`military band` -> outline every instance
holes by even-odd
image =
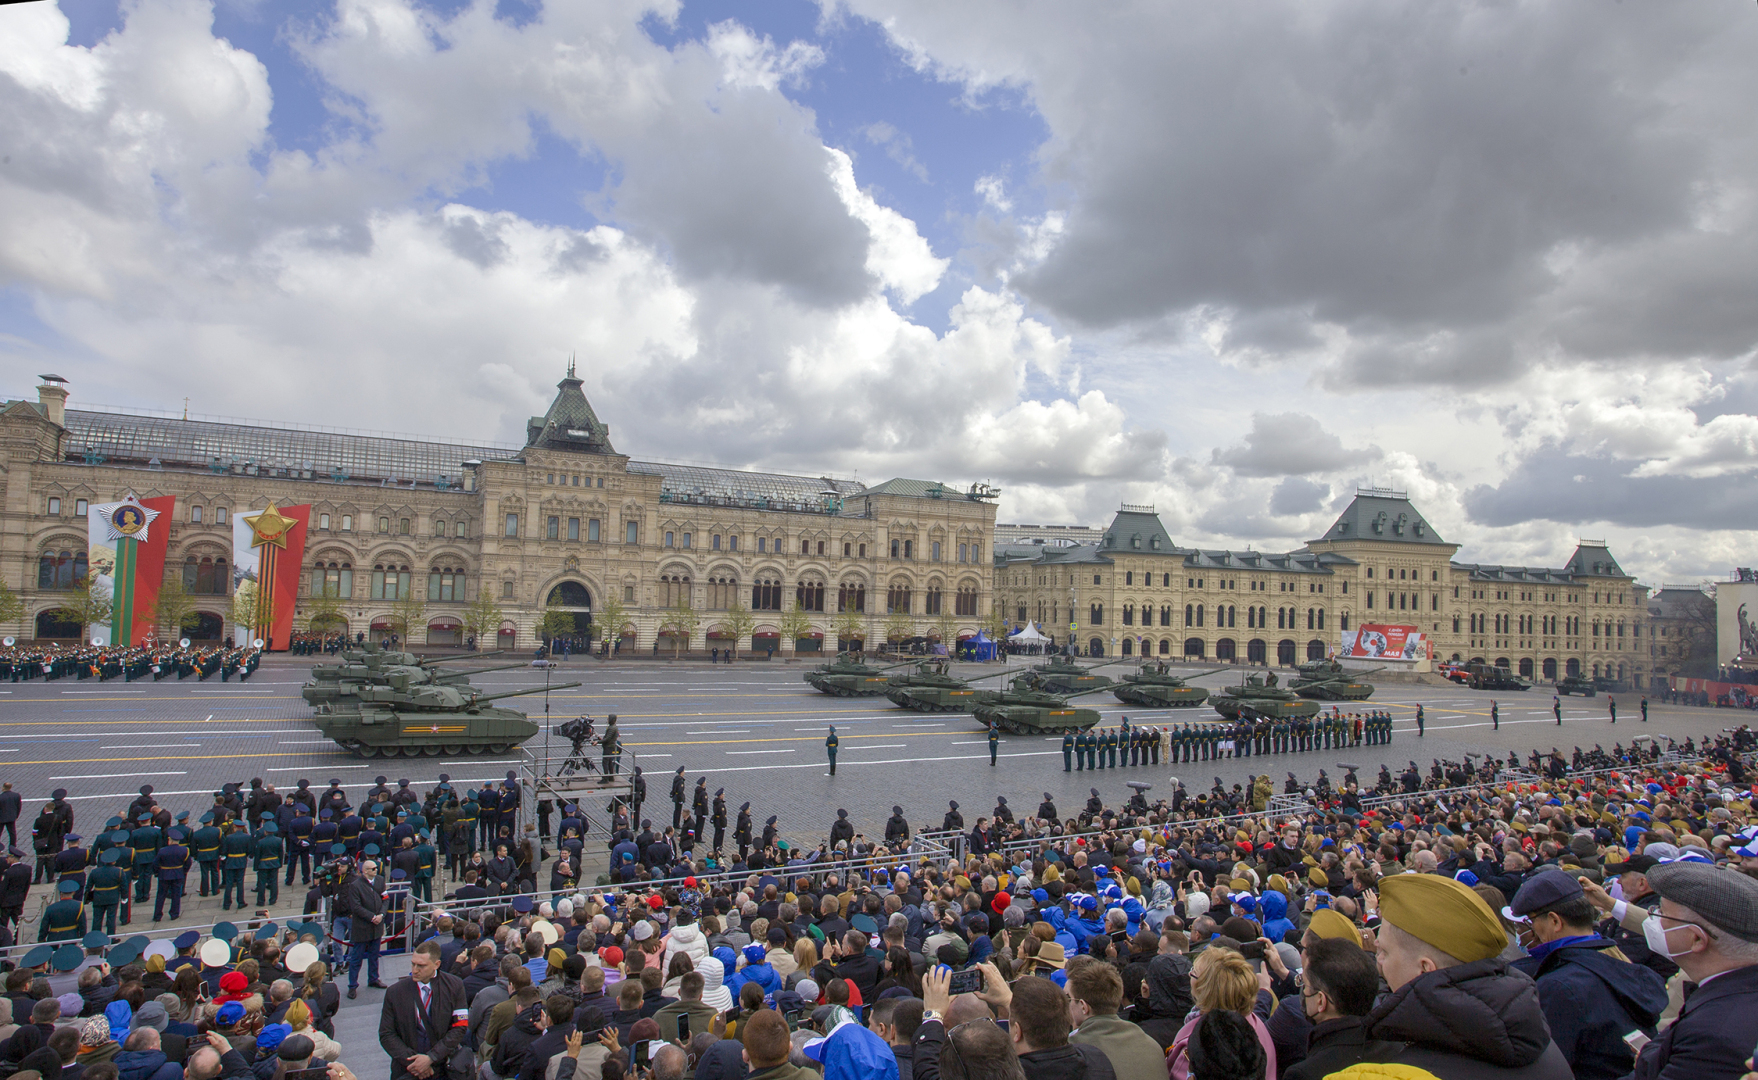
[[[39,678],[49,682],[64,679],[130,682],[150,678],[155,682],[173,676],[180,680],[193,676],[202,682],[218,674],[224,683],[235,676],[242,682],[255,672],[261,658],[261,650],[214,645],[183,647],[164,645],[147,646],[45,645],[19,645],[0,649],[0,681],[21,682]]]

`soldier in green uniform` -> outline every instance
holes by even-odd
[[[416,858],[416,869],[411,891],[416,899],[432,903],[432,881],[436,873],[438,862],[438,851],[430,841],[430,832],[426,829],[421,829],[418,833],[418,842],[415,848]]]
[[[1062,743],[1062,753],[1064,760],[1065,772],[1072,771],[1072,759],[1075,742],[1075,733],[1071,731],[1066,731],[1063,736]]]
[[[829,775],[834,776],[836,772],[836,758],[839,742],[834,725],[831,725],[825,743],[829,767]]]
[[[220,891],[219,863],[222,837],[221,830],[213,824],[214,816],[210,811],[200,817],[201,827],[194,831],[190,840],[194,860],[199,868],[198,891],[200,897],[207,897]]]
[[[92,928],[113,936],[117,933],[117,914],[128,886],[128,877],[120,867],[121,851],[114,846],[102,853],[99,863],[90,873],[87,886],[87,896],[90,904]]]
[[[229,822],[221,844],[220,864],[222,877],[222,910],[230,910],[235,890],[238,908],[246,907],[244,880],[244,874],[252,852],[251,837],[238,822]]]
[[[1114,743],[1114,737],[1110,729],[1100,729],[1097,739],[1097,768],[1102,769],[1109,768],[1110,757]]]
[[[65,881],[59,885],[60,899],[48,905],[43,911],[38,938],[38,943],[49,943],[81,940],[87,932],[87,917],[84,905],[75,897],[79,887],[74,881]]]
[[[132,854],[132,870],[134,878],[134,902],[138,904],[147,902],[150,898],[155,873],[157,852],[163,844],[162,831],[148,822],[141,822],[130,833],[129,844]]]
[[[987,740],[991,766],[993,767],[997,764],[998,748],[998,728],[992,719],[988,725]]]
[[[271,821],[263,824],[254,844],[254,866],[256,873],[256,907],[263,908],[278,901],[279,873],[283,863],[284,849],[278,827]]]

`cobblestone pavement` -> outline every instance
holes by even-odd
[[[1280,782],[1289,769],[1305,781],[1347,759],[1371,775],[1383,760],[1394,767],[1475,753],[1625,742],[1638,734],[1705,737],[1746,718],[1727,710],[1651,705],[1649,724],[1640,723],[1637,695],[1618,696],[1619,722],[1609,723],[1606,698],[1563,698],[1563,725],[1554,725],[1547,688],[1495,694],[1450,687],[1383,685],[1371,703],[1394,713],[1395,740],[1383,746],[1076,773],[1063,772],[1059,738],[1002,736],[998,765],[990,767],[983,732],[967,714],[920,714],[893,707],[884,697],[847,699],[818,694],[800,679],[809,664],[575,660],[557,668],[554,682],[584,681],[583,688],[550,694],[550,715],[556,725],[584,711],[599,720],[612,711],[650,780],[645,816],[670,824],[669,773],[682,764],[690,781],[708,775],[710,791],[725,786],[730,816],[748,799],[758,826],[773,813],[784,836],[816,844],[841,806],[868,836],[880,832],[893,804],[902,804],[914,828],[937,827],[949,799],[957,799],[968,824],[1005,794],[1018,812],[1031,812],[1048,790],[1064,814],[1072,814],[1095,785],[1113,806],[1128,798],[1127,780],[1153,784],[1150,799],[1168,793],[1175,775],[1195,794],[1220,777],[1228,786],[1264,771]],[[286,790],[302,778],[321,788],[333,777],[358,795],[380,774],[426,789],[442,771],[463,785],[499,778],[518,764],[517,755],[363,761],[319,736],[298,693],[311,660],[274,656],[248,682],[0,683],[0,775],[25,796],[21,846],[28,845],[28,825],[53,787],[68,788],[82,833],[123,808],[141,784],[152,783],[163,806],[202,812],[221,783],[259,777]],[[1111,726],[1122,717],[1155,724],[1215,718],[1211,709],[1149,710],[1120,705],[1104,693],[1085,697]],[[541,684],[541,671],[518,670],[477,676],[478,685],[495,691]],[[837,777],[828,776],[823,741],[832,722],[841,738]],[[1418,702],[1426,707],[1427,736],[1418,740],[1413,716]],[[543,719],[542,695],[512,702]],[[1501,730],[1491,731],[1490,702],[1501,705]],[[994,665],[967,665],[960,673],[989,674]],[[1224,674],[1198,680],[1212,689],[1225,684]],[[1118,676],[1130,669],[1121,662],[1103,671]]]

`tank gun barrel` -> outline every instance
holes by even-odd
[[[504,654],[505,650],[494,650],[486,652],[469,653],[457,656],[450,656],[434,658],[423,658],[418,661],[418,665],[424,667],[462,660],[472,660]],[[526,666],[521,663],[513,666]],[[482,670],[499,670],[494,668]]]
[[[538,686],[477,697],[475,702],[484,702],[519,696],[534,694],[549,691],[558,691],[578,687],[584,685],[581,681],[549,686]]]
[[[1185,680],[1194,679],[1222,672],[1228,669],[1223,667],[1188,675],[1179,675],[1178,677]],[[1169,671],[1168,674],[1173,674]]]
[[[1063,695],[1058,695],[1066,700],[1070,700],[1079,697],[1111,690],[1122,683],[1112,681],[1100,686],[1079,690]]]
[[[471,669],[455,670],[447,670],[442,673],[444,677],[451,678],[505,670],[524,668],[528,665],[522,661],[509,664],[504,664]]]

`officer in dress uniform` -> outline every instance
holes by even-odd
[[[251,838],[239,822],[229,822],[221,843],[222,910],[230,910],[235,895],[238,908],[242,909],[246,906],[244,876],[252,851]]]
[[[117,933],[118,915],[128,884],[128,878],[119,865],[123,851],[114,846],[103,852],[98,865],[91,870],[87,881],[86,894],[91,910],[92,928],[113,936]]]
[[[991,720],[988,726],[987,735],[988,750],[992,768],[997,764],[998,746],[998,729],[995,722]]]
[[[302,803],[294,803],[292,817],[286,828],[287,855],[285,884],[291,886],[297,873],[303,885],[310,885],[312,864],[311,859],[313,833],[315,824],[307,807]]]
[[[130,833],[129,844],[132,854],[132,870],[134,877],[134,903],[143,904],[150,900],[155,875],[157,851],[163,846],[164,840],[161,830],[147,822],[141,822]]]
[[[1072,758],[1075,741],[1075,735],[1072,731],[1068,731],[1063,734],[1062,745],[1062,755],[1064,759],[1064,772],[1072,771]]]
[[[417,832],[417,842],[415,846],[415,869],[412,876],[411,889],[413,895],[416,899],[431,903],[433,899],[432,892],[432,882],[438,866],[438,855],[437,850],[430,841],[430,832],[424,828]]]
[[[167,898],[170,902],[170,916],[174,921],[180,917],[181,902],[192,857],[190,850],[183,844],[184,832],[174,827],[167,836],[167,843],[156,852],[155,863],[157,879],[157,892],[154,904],[154,923],[163,920]]]
[[[87,932],[87,916],[84,906],[77,897],[78,885],[71,881],[59,885],[60,899],[48,905],[43,912],[38,938],[38,943],[49,943],[81,940]]]
[[[752,832],[753,824],[749,802],[744,802],[739,809],[734,830],[734,838],[739,848],[739,862],[744,863],[748,856],[749,849],[753,840]]]
[[[692,798],[693,831],[697,837],[702,836],[709,810],[709,798],[706,786],[708,780],[704,777],[698,779]]]
[[[279,873],[282,868],[284,857],[284,846],[277,826],[271,821],[264,823],[254,843],[254,866],[256,873],[256,906],[261,909],[278,901]]]
[[[1075,767],[1075,771],[1084,773],[1086,765],[1086,744],[1088,733],[1084,730],[1075,734],[1073,738],[1073,744]]]
[[[70,845],[55,855],[53,864],[57,881],[74,881],[79,887],[79,895],[83,897],[87,869],[91,861],[88,850],[79,846],[82,839],[78,834],[69,833],[65,838],[65,842]]]
[[[834,776],[836,771],[836,757],[839,741],[834,725],[830,725],[828,735],[825,741],[829,767],[829,774]]]
[[[717,856],[723,849],[728,819],[726,801],[724,797],[724,788],[718,788],[713,799],[711,820],[714,830],[712,850]]]

